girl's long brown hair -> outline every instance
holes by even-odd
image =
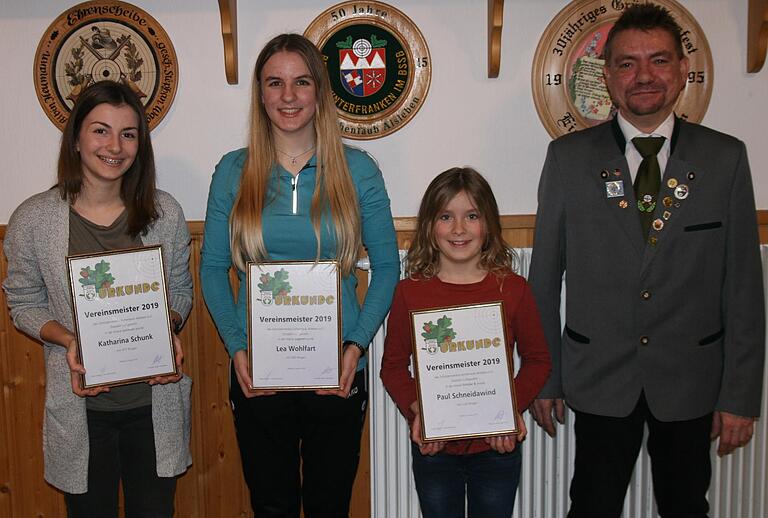
[[[282,34],[268,42],[258,57],[253,77],[248,154],[243,170],[239,190],[230,218],[230,236],[233,263],[241,270],[245,270],[247,262],[269,259],[263,239],[262,212],[267,203],[268,182],[277,158],[271,122],[261,100],[261,72],[266,62],[277,52],[292,52],[302,56],[316,85],[317,110],[314,119],[314,129],[316,134],[317,174],[310,212],[317,243],[316,260],[320,258],[321,242],[320,224],[323,213],[329,212],[334,225],[337,244],[336,256],[342,275],[348,275],[353,272],[361,244],[360,218],[357,194],[349,172],[338,128],[337,116],[326,68],[321,55],[312,42],[299,34]]]
[[[98,105],[106,103],[116,107],[125,105],[131,108],[138,116],[138,151],[134,162],[122,177],[120,196],[126,208],[127,215],[128,233],[133,237],[146,234],[149,227],[159,216],[155,202],[156,176],[154,157],[144,106],[131,89],[120,83],[106,80],[94,83],[85,89],[78,97],[63,131],[57,169],[57,186],[63,200],[73,203],[81,191],[83,183],[83,172],[80,154],[77,148],[79,134],[85,117]]]
[[[416,232],[407,255],[406,272],[410,278],[429,279],[439,272],[440,252],[434,236],[434,227],[440,214],[451,200],[462,191],[467,194],[478,211],[485,225],[486,231],[486,238],[481,251],[480,264],[482,268],[502,277],[515,270],[516,256],[503,239],[497,202],[489,185],[483,176],[474,169],[467,167],[461,168],[457,167],[444,171],[432,180],[423,196],[418,213]]]

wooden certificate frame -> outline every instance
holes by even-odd
[[[82,388],[123,385],[143,381],[159,376],[178,375],[173,341],[166,280],[161,245],[157,245],[90,254],[71,255],[66,258],[73,318],[78,345],[78,358],[87,371],[82,377]]]
[[[248,263],[246,275],[247,279],[248,357],[252,389],[281,391],[300,390],[338,389],[340,385],[342,345],[340,274],[337,261],[275,261],[275,262]]]
[[[489,303],[437,308],[410,312],[414,368],[420,412],[422,438],[424,442],[461,440],[518,433],[516,400],[514,386],[514,362],[507,339],[503,301]]]

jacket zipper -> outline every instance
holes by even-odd
[[[295,176],[291,176],[292,205],[292,214],[298,214],[298,180],[299,176],[304,170],[316,167],[308,162],[299,170]]]
[[[297,214],[298,198],[297,186],[298,184],[298,176],[302,171],[299,171],[296,176],[291,177],[292,201],[292,214]]]
[[[299,170],[295,176],[291,176],[292,205],[292,214],[297,214],[298,210],[298,179],[300,174],[305,170],[312,167],[316,167],[308,163],[300,170]]]

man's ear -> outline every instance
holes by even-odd
[[[690,62],[687,56],[680,59],[680,75],[682,86],[681,90],[684,89],[688,79],[688,74],[690,66]]]

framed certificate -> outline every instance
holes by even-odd
[[[518,433],[513,378],[513,361],[508,351],[502,301],[484,304],[450,307],[410,312],[415,376],[417,381],[422,435],[424,442],[453,440]]]
[[[249,263],[247,268],[248,336],[249,369],[254,389],[294,390],[334,389],[340,387],[341,353],[341,328],[340,281],[337,262],[333,261],[300,261],[286,262]]]
[[[113,386],[143,381],[156,376],[177,374],[170,322],[162,253],[161,246],[153,246],[94,254],[84,254],[66,257],[79,359],[86,370],[82,383],[83,387]]]

